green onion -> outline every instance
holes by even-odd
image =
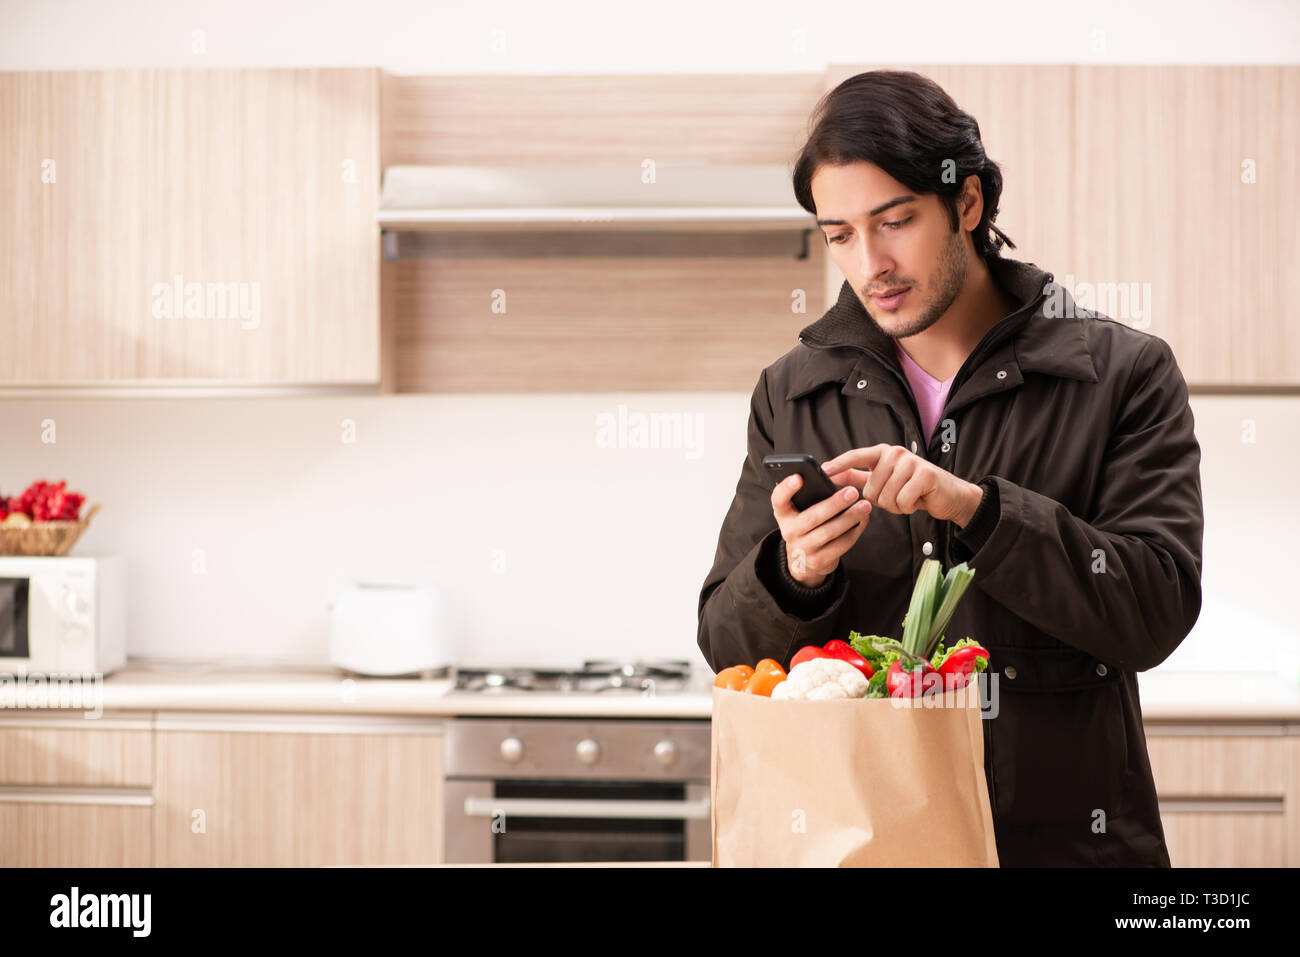
[[[923,642],[928,633],[930,624],[936,605],[937,590],[940,586],[940,561],[930,559],[924,561],[914,589],[904,625],[902,644],[909,653],[920,654],[924,646]]]
[[[904,624],[902,646],[908,653],[929,658],[953,615],[957,605],[973,578],[974,571],[964,562],[951,568],[945,577],[941,577],[941,565],[938,560],[931,559],[924,561],[916,582]]]
[[[943,583],[943,594],[926,634],[924,645],[926,658],[930,657],[954,613],[957,605],[973,578],[975,572],[964,562],[950,569]]]

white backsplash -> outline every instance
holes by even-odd
[[[576,664],[586,657],[681,657],[704,669],[696,644],[696,601],[745,452],[748,394],[648,394],[231,398],[6,398],[0,418],[0,491],[13,495],[35,478],[63,479],[103,508],[75,549],[78,554],[114,552],[127,556],[130,580],[128,650],[132,656],[326,664],[329,602],[346,580],[435,583],[462,664]],[[1206,510],[1203,610],[1195,630],[1164,668],[1300,671],[1300,640],[1292,607],[1293,544],[1300,536],[1293,477],[1300,472],[1300,398],[1194,397]],[[684,425],[673,447],[636,448],[636,413]],[[1244,419],[1255,420],[1256,442],[1242,442]]]

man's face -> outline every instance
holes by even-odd
[[[941,318],[963,288],[969,264],[964,231],[952,229],[948,213],[936,194],[915,194],[872,163],[856,162],[843,166],[821,165],[809,182],[818,216],[833,261],[856,291],[869,316],[884,333],[896,339],[914,335],[930,327]],[[875,295],[902,287],[906,291],[899,301],[879,300]]]

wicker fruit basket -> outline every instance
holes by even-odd
[[[82,518],[76,521],[63,520],[33,521],[22,516],[26,523],[15,523],[12,516],[0,523],[0,555],[11,556],[61,556],[67,554],[83,532],[101,505],[96,504],[88,510]]]

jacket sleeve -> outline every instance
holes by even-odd
[[[771,506],[771,487],[762,464],[763,457],[774,452],[772,437],[773,414],[765,370],[752,395],[747,435],[748,449],[733,499],[724,519],[713,563],[699,595],[698,645],[714,672],[736,664],[752,665],[764,657],[775,658],[785,667],[796,650],[808,644],[824,644],[833,638],[832,629],[847,596],[847,575],[842,563],[821,589],[806,589],[782,578],[780,562],[785,561],[782,537]]]
[[[1055,500],[997,476],[988,476],[997,489],[998,515],[991,531],[968,560],[976,572],[971,582],[1012,613],[1051,636],[1112,665],[1136,671],[1151,669],[1166,659],[1190,631],[1200,613],[1203,518],[1199,449],[1185,382],[1168,344],[1153,335],[1139,354],[1119,418],[1107,444],[1096,503],[1087,522]]]

